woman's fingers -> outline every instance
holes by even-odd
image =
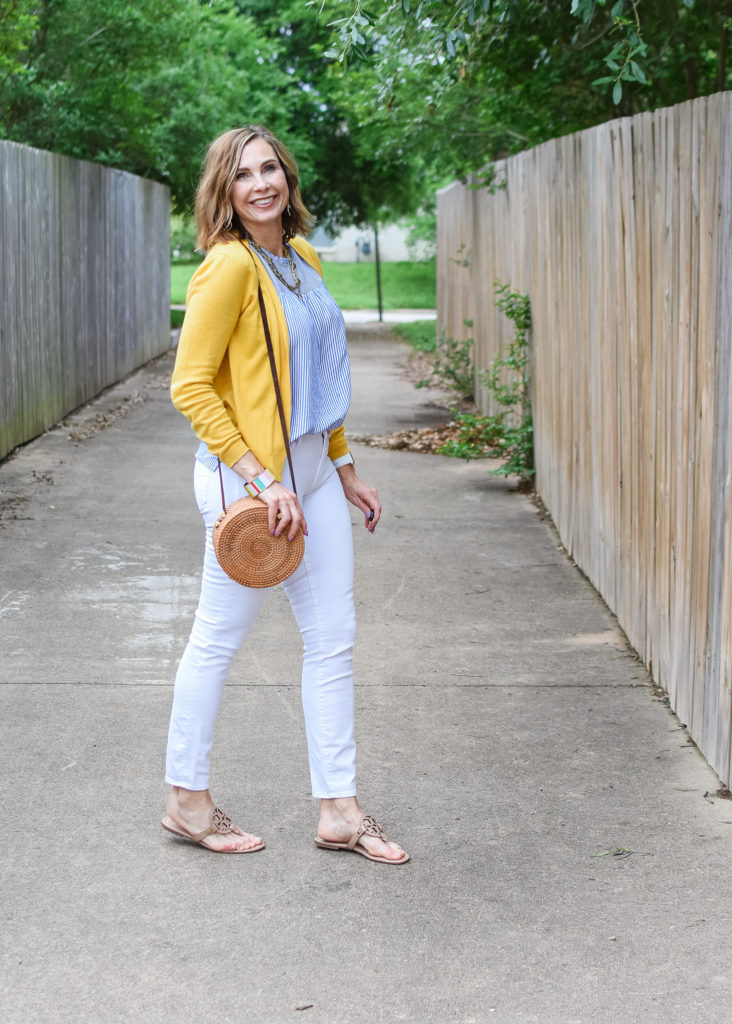
[[[373,533],[381,517],[381,505],[375,490],[368,502],[370,507],[369,512],[366,516],[366,528]]]
[[[347,499],[364,513],[364,526],[373,534],[380,519],[382,510],[376,489],[363,483],[360,479],[354,476],[353,481],[349,481],[344,487]]]
[[[307,524],[303,512],[296,495],[281,484],[275,483],[266,488],[258,497],[268,505],[268,522],[270,533],[278,537],[286,531],[290,541],[294,540],[300,530],[307,536]]]

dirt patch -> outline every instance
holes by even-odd
[[[23,513],[28,511],[29,497],[22,495],[14,495],[0,499],[0,525],[7,521],[33,520],[32,516]]]
[[[78,442],[88,440],[117,421],[127,416],[132,409],[142,404],[148,400],[148,395],[143,392],[137,392],[124,397],[120,402],[105,409],[96,412],[86,419],[77,427],[69,432],[68,436],[71,441]]]
[[[371,447],[390,450],[399,450],[435,454],[440,454],[443,447],[449,440],[458,440],[460,428],[456,422],[451,421],[442,425],[419,428],[414,428],[381,435],[362,434],[358,435],[349,434],[349,440],[358,443]]]
[[[122,381],[113,385],[87,404],[65,417],[61,424],[61,428],[69,428],[68,439],[76,443],[88,440],[126,416],[151,398],[153,392],[169,389],[174,353],[167,352],[134,372]]]

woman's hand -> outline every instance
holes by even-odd
[[[376,489],[366,484],[358,477],[352,464],[347,464],[337,469],[346,498],[356,507],[364,513],[365,521],[363,525],[373,534],[381,516],[381,506]]]
[[[289,527],[288,538],[291,542],[296,537],[298,530],[302,530],[303,534],[307,535],[307,526],[303,511],[295,493],[289,490],[280,481],[275,481],[259,494],[259,498],[268,506],[270,533],[278,537]],[[231,467],[246,481],[254,480],[264,471],[264,467],[256,458],[250,450]]]
[[[293,541],[300,530],[307,536],[308,531],[304,514],[296,494],[288,489],[278,480],[266,487],[258,496],[268,507],[270,533],[278,538],[287,528],[288,532],[288,540]]]

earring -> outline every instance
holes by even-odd
[[[288,204],[286,210],[288,217],[292,212],[291,205],[288,201]]]

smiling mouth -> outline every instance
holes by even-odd
[[[265,207],[270,205],[277,200],[277,196],[272,196],[258,199],[252,201],[251,205],[259,207]]]

